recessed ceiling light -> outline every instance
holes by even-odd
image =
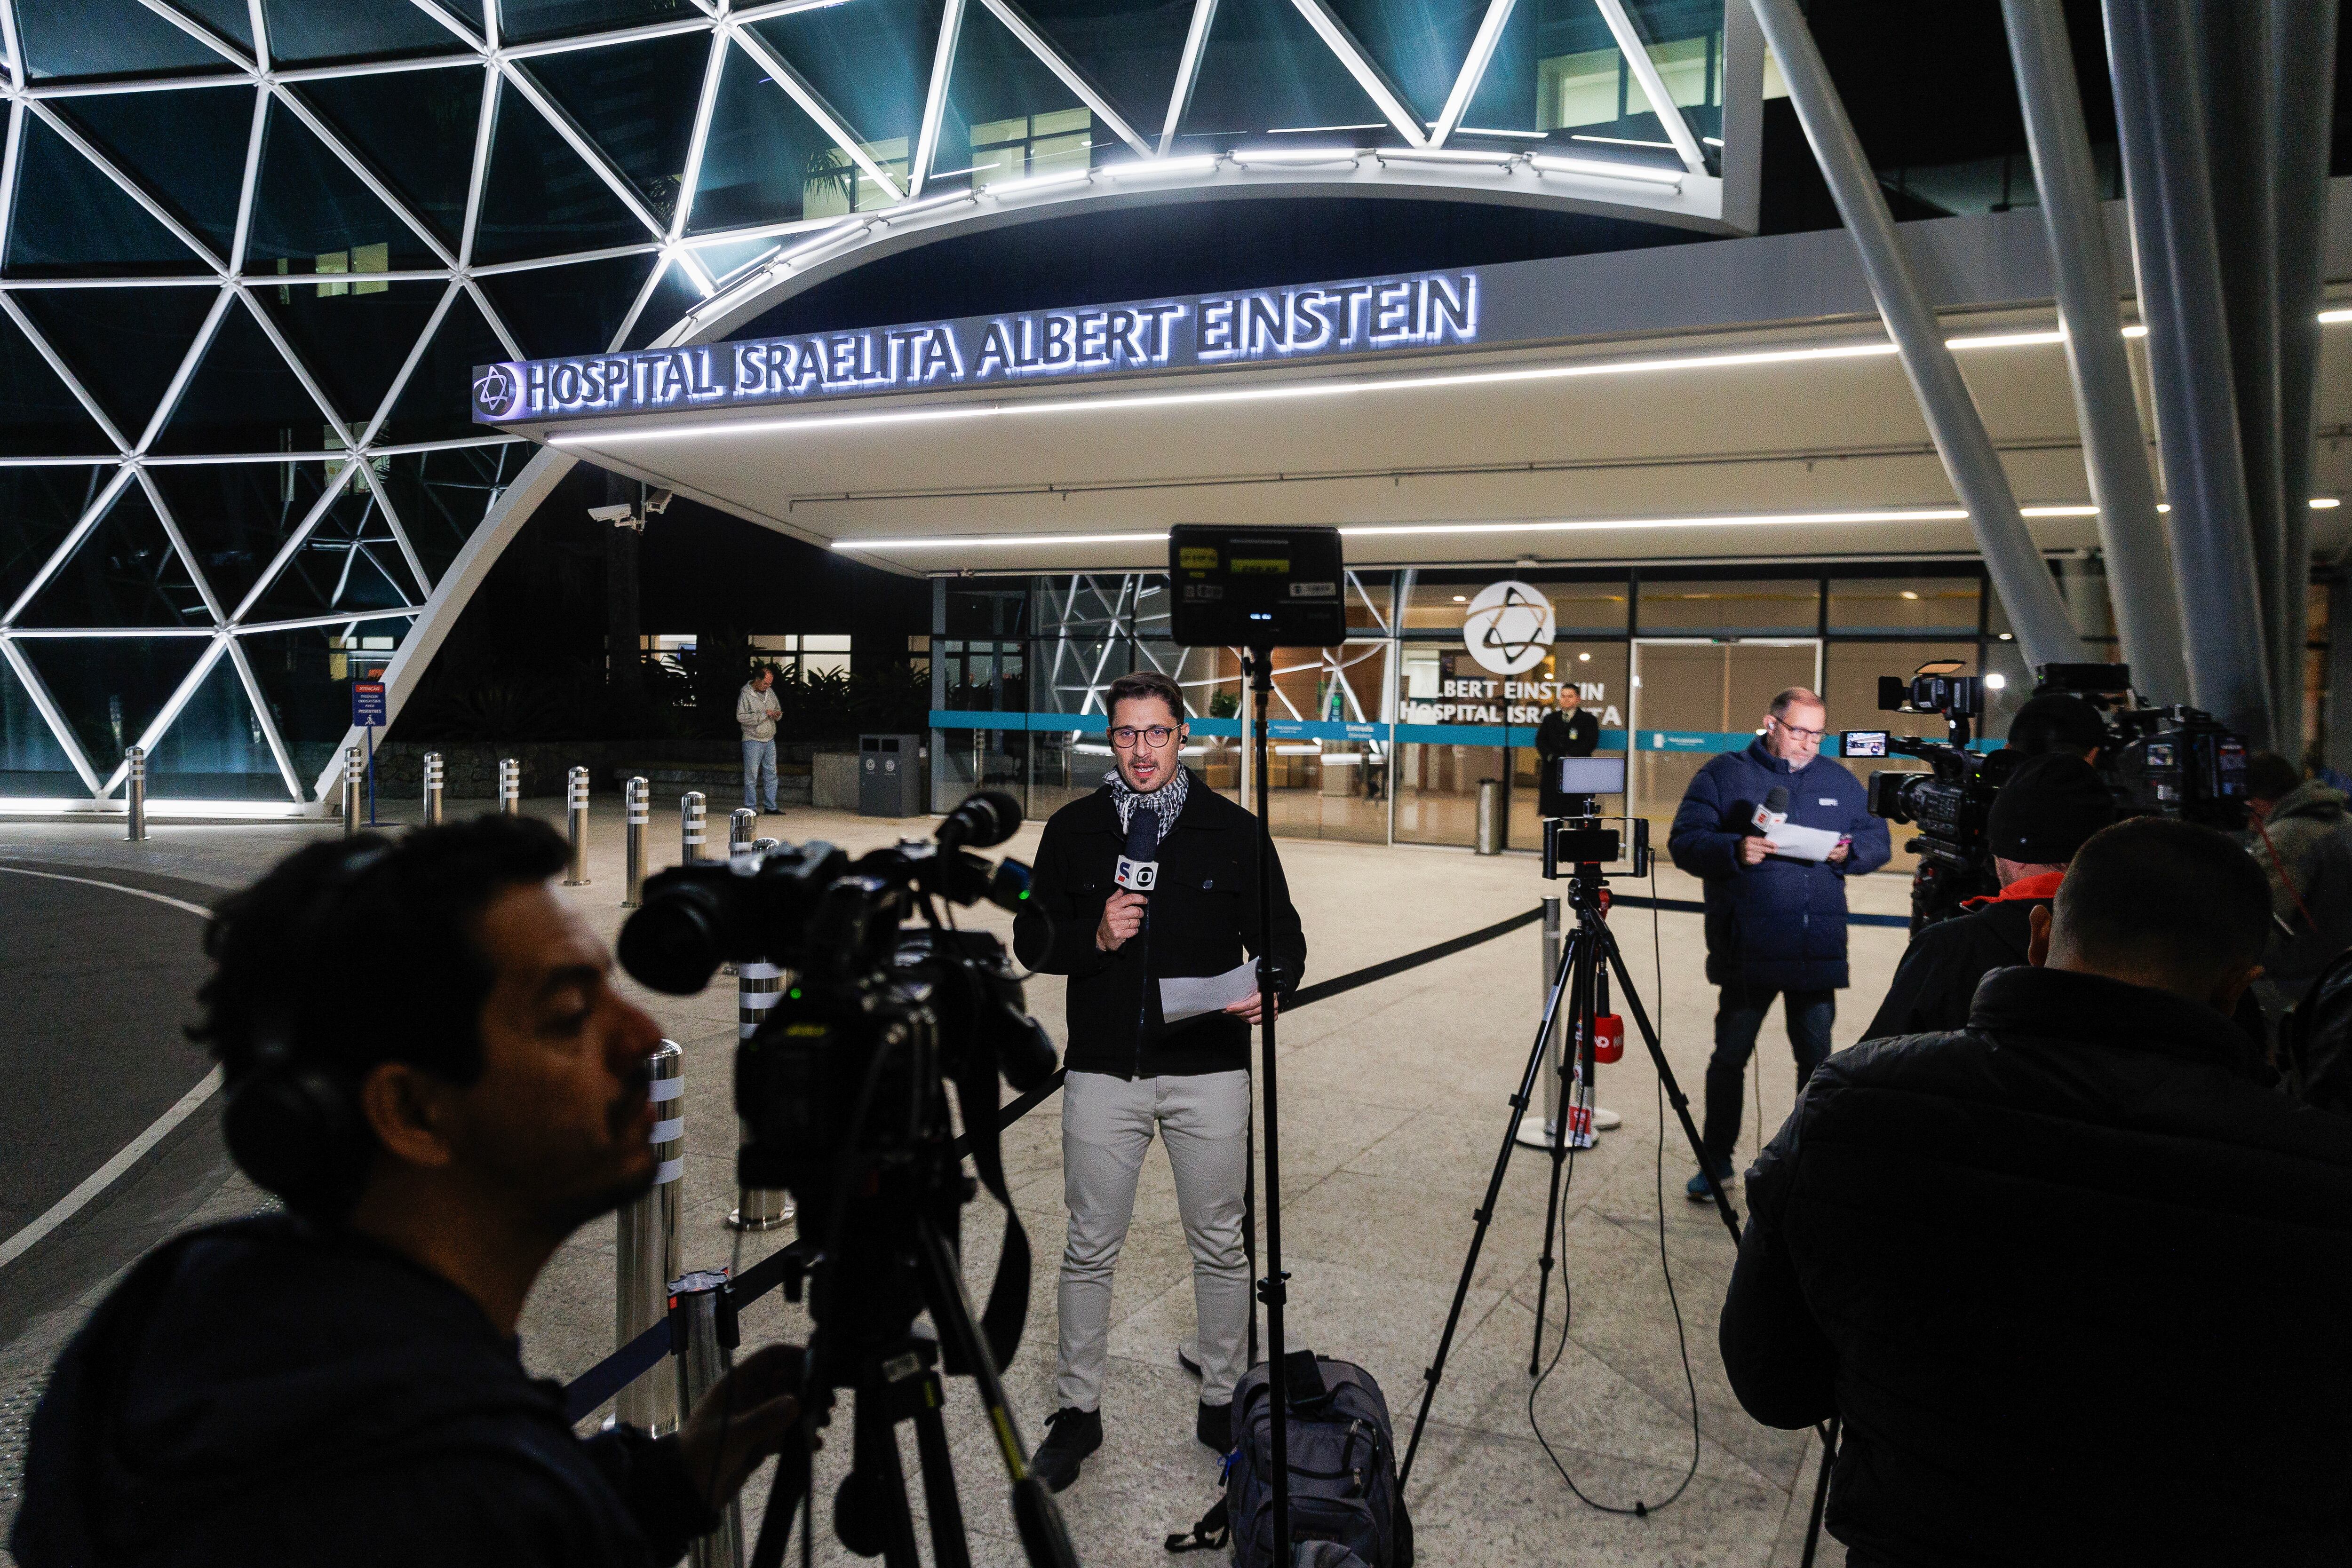
[[[1452,597],[1454,602],[1466,602],[1466,596],[1458,594]]]
[[[1579,653],[1578,658],[1580,662],[1589,662],[1591,658],[1589,652]]]
[[[1916,591],[1903,590],[1898,595],[1903,599],[1908,601],[1916,601],[1921,597]]]

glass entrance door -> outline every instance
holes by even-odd
[[[1712,757],[1746,747],[1754,737],[1774,695],[1790,686],[1822,687],[1822,644],[1819,639],[1636,639],[1632,643],[1630,737],[1632,810],[1652,819],[1654,840],[1663,853],[1665,831],[1694,774]]]

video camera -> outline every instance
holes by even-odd
[[[1912,889],[1912,932],[1958,912],[1964,901],[1997,892],[2000,886],[1986,837],[1992,804],[2021,753],[2011,747],[1982,754],[1969,746],[1988,688],[2000,689],[2001,676],[1961,676],[1958,660],[1924,664],[1911,678],[1880,676],[1878,706],[1885,711],[1943,716],[1948,735],[1942,742],[1875,731],[1844,731],[1840,747],[1846,758],[1913,756],[1928,763],[1928,771],[1875,771],[1869,778],[1867,810],[1892,823],[1916,823],[1922,831],[1908,847],[1919,857]],[[2059,693],[2080,698],[2097,713],[2104,737],[2086,758],[2115,793],[2119,815],[2170,815],[2228,830],[2243,826],[2245,743],[2207,713],[2186,706],[2142,706],[2125,664],[2051,664],[2039,666],[2033,696]]]
[[[1052,1041],[1024,1009],[1022,988],[996,936],[944,925],[938,903],[1021,910],[1031,894],[1029,868],[1009,857],[992,865],[973,852],[1010,838],[1024,815],[1011,796],[983,791],[958,805],[929,841],[909,841],[855,859],[827,842],[739,852],[725,863],[686,864],[653,877],[616,943],[622,967],[651,988],[681,996],[702,990],[722,961],[774,963],[789,972],[784,996],[737,1050],[734,1100],[742,1128],[737,1171],[743,1188],[789,1188],[797,1201],[799,1234],[785,1288],[795,1300],[808,1284],[813,1387],[856,1389],[862,1422],[924,1418],[932,1358],[949,1374],[981,1376],[984,1401],[1017,1342],[1027,1310],[1029,1249],[1005,1193],[997,1145],[999,1075],[1024,1091],[1050,1078],[1057,1059]],[[961,1209],[980,1185],[965,1176],[946,1093],[951,1082],[980,1179],[1006,1207],[1006,1236],[988,1307],[975,1333],[956,1268]],[[861,1435],[860,1464],[835,1506],[836,1533],[861,1551],[887,1503],[877,1492],[896,1469],[866,1463],[870,1443]],[[936,1344],[913,1333],[916,1318],[928,1310],[939,1334]],[[1051,1509],[1036,1488],[1015,1511]]]

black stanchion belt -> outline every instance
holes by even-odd
[[[1292,1011],[1478,946],[1538,922],[1544,913],[1539,906],[1470,933],[1294,991],[1285,1007]],[[569,1417],[577,1423],[658,1362],[671,1350],[670,1323],[666,1317],[574,1380],[565,1390]],[[747,1270],[731,1285],[730,1293],[739,1310],[782,1281],[785,1255],[779,1251]],[[1062,1087],[1066,1070],[1058,1067],[1045,1082],[999,1108],[996,1127],[1000,1133],[1042,1104]],[[1696,901],[1612,895],[1612,905],[1703,914],[1705,905]],[[1908,927],[1907,916],[1850,914],[1850,925]],[[960,1160],[971,1153],[970,1134],[957,1138],[953,1150]]]

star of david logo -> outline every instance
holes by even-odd
[[[1526,583],[1507,580],[1489,585],[1470,602],[1465,617],[1465,639],[1473,658],[1481,667],[1498,674],[1515,674],[1535,667],[1548,655],[1557,629],[1553,603],[1540,591]]]
[[[522,392],[520,381],[511,366],[502,363],[487,366],[472,386],[478,407],[486,417],[495,420],[509,417],[514,411]]]

